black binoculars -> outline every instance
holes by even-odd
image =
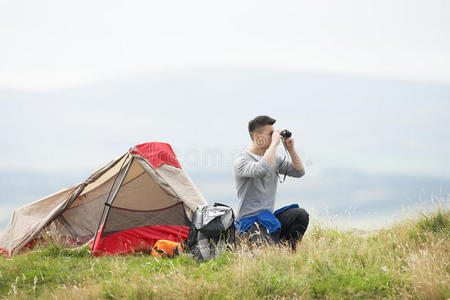
[[[282,137],[287,138],[291,137],[292,135],[292,133],[288,130],[283,130],[280,134]]]

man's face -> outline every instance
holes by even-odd
[[[262,127],[255,131],[254,136],[254,143],[256,143],[257,147],[260,148],[266,149],[270,146],[272,139],[272,134],[274,130],[274,129],[272,125],[264,125],[266,126]]]

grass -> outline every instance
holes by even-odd
[[[340,230],[313,224],[295,253],[284,247],[265,247],[252,250],[245,245],[210,262],[199,263],[185,256],[172,259],[154,258],[144,254],[95,258],[90,255],[88,248],[66,249],[58,243],[50,243],[12,258],[0,258],[0,297],[16,299],[42,298],[79,299],[238,299],[372,299],[450,299],[450,210],[441,208],[429,213],[422,213],[418,217],[406,219],[391,228],[364,233]]]

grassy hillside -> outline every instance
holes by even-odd
[[[25,299],[38,298],[129,299],[163,298],[176,299],[193,298],[233,299],[278,298],[380,299],[385,298],[450,299],[450,210],[441,209],[432,213],[404,220],[390,229],[371,232],[346,232],[313,224],[295,254],[285,248],[269,247],[253,250],[242,248],[210,262],[198,263],[187,257],[172,259],[158,259],[145,255],[92,258],[86,248],[67,250],[54,243],[17,256],[11,259],[0,258],[0,297]]]

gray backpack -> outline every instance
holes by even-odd
[[[222,204],[216,203],[213,205],[199,206],[193,216],[192,222],[189,233],[187,243],[187,247],[194,257],[200,260],[209,260],[222,254],[224,250],[235,245],[235,225],[234,227],[235,217],[232,208]]]

